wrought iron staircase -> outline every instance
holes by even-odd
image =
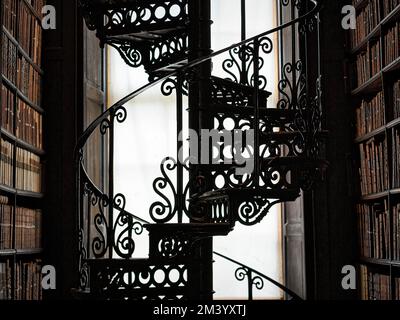
[[[320,1],[280,1],[282,7],[292,6],[293,18],[290,22],[216,52],[201,56],[196,50],[202,46],[206,53],[211,20],[203,18],[209,11],[209,1],[199,0],[81,0],[81,5],[88,28],[96,31],[102,45],[107,44],[117,49],[126,63],[133,67],[143,66],[149,75],[150,82],[112,106],[91,124],[80,138],[77,147],[77,179],[80,282],[76,292],[79,297],[99,299],[212,299],[212,237],[229,235],[237,223],[251,226],[262,221],[273,205],[298,198],[302,189],[308,188],[326,164],[320,157],[319,148],[323,135],[321,128],[319,74],[315,96],[309,91],[306,67],[294,53],[290,61],[282,64],[282,73],[279,85],[280,99],[276,108],[271,108],[268,103],[271,93],[266,90],[267,77],[262,72],[264,57],[274,50],[272,36],[288,29],[304,38],[318,28],[318,13],[321,8]],[[160,199],[151,206],[149,213],[153,223],[149,223],[126,210],[126,197],[114,190],[114,127],[126,120],[128,112],[124,105],[152,87],[162,84],[162,94],[167,95],[176,94],[177,131],[182,132],[183,95],[189,96],[189,126],[198,134],[204,129],[217,133],[226,132],[216,158],[211,151],[199,148],[186,159],[165,158],[161,165],[161,176],[154,181],[153,188]],[[108,160],[108,183],[103,189],[95,185],[88,174],[85,152],[89,139],[97,130],[107,138],[106,156]],[[149,259],[133,259],[136,248],[135,237],[141,235],[145,229],[149,235]],[[225,54],[229,55],[223,66],[229,77],[223,78],[211,75],[211,59]],[[250,297],[254,283],[251,268],[238,263],[248,276]],[[292,297],[298,298],[295,293],[261,274],[263,278],[277,285]],[[243,171],[244,161],[253,163],[252,171]],[[184,146],[184,138],[177,135],[177,150]],[[235,155],[246,152],[250,155],[238,162]],[[174,199],[168,198],[163,191],[171,187]],[[167,173],[176,171],[176,181],[172,181]],[[230,158],[224,155],[223,148],[230,149]],[[227,135],[226,119],[232,122]],[[233,143],[239,136],[242,146]],[[183,179],[185,171],[189,176],[188,182]],[[254,132],[253,140],[248,137],[248,132]],[[198,161],[202,156],[210,162]]]

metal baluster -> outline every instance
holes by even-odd
[[[252,277],[252,273],[251,269],[247,269],[248,285],[248,290],[249,294],[248,299],[249,301],[253,301],[253,286]]]
[[[183,165],[180,160],[183,160],[183,154],[181,159],[180,155],[180,151],[183,146],[183,142],[180,138],[180,134],[182,133],[183,125],[183,94],[182,90],[183,82],[183,76],[180,72],[177,77],[176,82],[176,93],[177,99],[176,104],[177,110],[176,114],[177,120],[177,203],[178,223],[183,223],[183,213],[184,209],[185,201],[183,193]]]
[[[244,85],[248,84],[247,83],[246,64],[246,46],[248,45],[244,45],[240,48],[241,56],[241,61],[242,63],[240,75],[240,83]],[[241,41],[246,40],[246,11],[246,5],[245,0],[241,0]]]
[[[254,75],[254,109],[255,107],[254,114],[254,132],[255,136],[254,143],[254,159],[255,163],[254,168],[255,169],[254,174],[254,179],[255,179],[254,183],[255,187],[259,186],[260,178],[260,174],[259,151],[259,122],[260,114],[259,110],[260,106],[260,100],[259,95],[260,91],[259,86],[260,75],[259,64],[259,58],[260,40],[255,38],[254,43]]]
[[[108,191],[109,197],[108,195],[109,205],[109,217],[108,230],[107,234],[108,238],[107,240],[109,247],[109,259],[112,259],[113,255],[114,243],[114,217],[113,212],[114,190],[114,130],[115,110],[112,110],[110,114],[109,133],[109,187]]]

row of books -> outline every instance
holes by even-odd
[[[2,38],[2,75],[5,76],[8,80],[14,84],[16,84],[16,74],[17,72],[16,67],[16,63],[18,55],[18,51],[17,47],[7,36],[3,31]]]
[[[400,30],[400,24],[398,23],[393,26],[387,30],[386,34],[384,36],[384,42],[385,54],[384,56],[385,66],[387,66],[398,58],[400,54],[400,40],[399,36]]]
[[[390,14],[396,7],[400,5],[400,0],[383,0],[385,1],[381,1],[383,6],[383,15],[386,16]]]
[[[16,158],[16,189],[40,193],[41,191],[41,173],[42,169],[40,157],[24,149],[17,147],[15,152]],[[1,175],[0,178],[0,184],[11,186],[13,186],[13,172],[14,150],[14,145],[3,139],[1,139],[1,147],[0,170]]]
[[[16,33],[17,10],[17,2],[20,0],[2,0],[2,18],[3,24],[8,31],[15,37]]]
[[[16,148],[16,188],[22,190],[40,193],[41,191],[41,174],[42,168],[41,164],[40,157],[24,149],[20,148]]]
[[[42,34],[41,21],[39,21],[35,15],[33,15],[31,11],[26,4],[22,1],[19,7],[19,14],[18,19],[19,23],[18,28],[19,33],[18,37],[18,41],[20,45],[29,56],[33,62],[40,66],[41,62],[41,48]]]
[[[351,44],[353,48],[360,44],[367,35],[381,22],[380,0],[369,0],[368,5],[363,8],[363,9],[359,11],[356,18],[357,22],[356,22],[358,27],[352,32],[351,37]]]
[[[392,219],[393,237],[393,260],[395,260],[400,261],[400,204],[398,204],[393,207]]]
[[[30,4],[38,15],[41,13],[42,9],[45,4],[45,0],[26,0],[26,2]]]
[[[42,149],[42,115],[39,113],[29,105],[19,98],[17,98],[17,104],[16,111],[17,119],[14,119],[14,114],[15,94],[3,84],[2,87],[1,120],[2,128],[13,134],[15,133],[16,137],[34,146],[39,149]],[[14,120],[16,120],[16,127],[14,132]]]
[[[40,105],[41,99],[41,76],[37,69],[35,69],[28,59],[26,59],[23,55],[19,55],[16,46],[3,32],[2,73],[10,82],[14,84],[27,99],[36,105]]]
[[[384,96],[383,92],[380,92],[370,100],[363,100],[360,107],[356,111],[356,121],[357,137],[362,136],[372,131],[385,125],[385,107]]]
[[[395,82],[394,82],[392,90],[393,111],[394,116],[395,120],[396,118],[400,118],[400,80],[399,80]]]
[[[390,300],[391,298],[390,294],[391,288],[390,276],[388,275],[380,274],[369,270],[367,266],[362,265],[360,268],[361,278],[361,296],[362,300]]]
[[[41,210],[37,210],[19,207],[16,208],[15,215],[15,232],[14,229],[14,225],[13,206],[5,204],[0,204],[0,250],[15,249],[36,249],[41,248],[41,236],[42,215]],[[14,231],[15,233],[15,246],[13,245],[13,241]]]
[[[11,106],[14,106],[14,102],[15,96],[14,92],[7,87],[3,84],[2,83],[1,96],[1,127],[11,133],[15,132],[14,131],[14,108]]]
[[[400,300],[400,278],[396,278],[395,281],[395,289],[394,296],[395,300]]]
[[[399,129],[394,129],[392,132],[393,147],[392,150],[392,172],[393,170],[392,177],[393,181],[392,182],[393,188],[400,188],[400,134]]]
[[[0,204],[0,250],[12,249],[13,247],[13,216],[12,212],[13,210],[12,206],[5,204]]]
[[[381,69],[380,41],[378,41],[370,46],[369,45],[367,50],[362,52],[356,56],[356,60],[353,71],[355,83],[354,82],[355,87],[359,87],[368,81],[372,77],[378,73]]]
[[[4,262],[0,260],[0,300],[11,300],[12,298],[12,270],[10,260],[8,260]]]
[[[39,149],[42,149],[42,115],[32,108],[26,103],[22,100],[18,98],[17,101],[17,108],[16,112],[17,116],[17,124],[15,132],[16,137],[34,146]]]
[[[369,52],[370,50],[369,56],[371,68],[371,72],[369,76],[370,77],[372,77],[381,71],[381,54],[380,41],[377,41],[369,47]]]
[[[15,300],[21,300],[25,301],[36,300],[42,300],[42,287],[41,283],[42,279],[41,270],[41,262],[42,261],[38,260],[26,262],[24,261],[19,261],[16,263],[15,284]]]
[[[366,204],[359,204],[357,207],[360,249],[362,257],[381,259],[390,259],[390,216],[386,199],[383,203],[376,203],[372,205]]]
[[[383,139],[373,138],[367,142],[359,145],[360,157],[361,162],[359,172],[360,176],[361,194],[366,195],[387,191],[389,188],[389,167],[388,163],[387,140]]]
[[[1,141],[0,146],[1,144],[0,153],[0,184],[5,185],[12,186],[13,184],[13,155],[14,145],[9,142],[3,139],[0,140]]]
[[[21,56],[17,59],[17,80],[16,84],[19,89],[25,97],[26,97],[32,102],[37,105],[41,105],[41,76],[39,73],[25,57]]]
[[[42,278],[41,273],[41,260],[36,260],[30,262],[20,261],[16,263],[15,268],[15,300],[22,300],[26,301],[37,300],[42,300],[42,291],[41,282]],[[12,277],[13,270],[11,261],[9,260],[0,263],[0,300],[9,300],[13,299],[12,287],[13,275]]]

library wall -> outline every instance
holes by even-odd
[[[353,4],[357,11],[357,27],[351,36],[350,42],[351,98],[355,113],[354,147],[358,165],[358,179],[356,183],[358,198],[355,207],[358,223],[360,270],[360,297],[365,300],[381,300],[400,299],[399,289],[400,245],[399,215],[400,201],[400,170],[399,161],[400,141],[399,137],[400,117],[400,0],[381,1],[377,0],[354,0]]]
[[[1,145],[0,170],[0,300],[41,300],[42,231],[43,200],[43,160],[45,156],[42,133],[44,112],[42,105],[42,33],[40,12],[44,4],[44,0],[1,0],[1,59],[0,104],[1,108],[0,119],[0,141]]]

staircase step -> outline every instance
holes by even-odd
[[[314,168],[319,168],[323,169],[328,167],[328,161],[321,159],[313,159],[304,157],[294,156],[288,156],[284,157],[273,157],[261,159],[261,169],[265,169],[270,167],[283,166],[289,166],[292,168],[299,168],[303,169]]]
[[[211,79],[213,84],[215,84],[218,89],[218,85],[221,86],[237,91],[247,94],[253,95],[255,92],[255,88],[253,87],[241,84],[228,79],[221,78],[216,76],[212,76]],[[272,93],[267,91],[268,90],[259,89],[259,93],[261,97],[266,99],[272,95]]]
[[[158,30],[148,31],[143,31],[123,34],[121,35],[110,35],[105,38],[107,42],[111,42],[115,40],[131,41],[133,46],[136,42],[141,43],[146,42],[153,43],[162,41],[170,38],[175,35],[186,31],[186,27],[177,27],[175,28],[171,28]]]
[[[213,113],[227,114],[238,115],[253,116],[255,112],[255,108],[251,105],[247,106],[234,106],[227,104],[211,104],[207,110],[208,112]],[[260,108],[259,109],[260,117],[266,117],[277,120],[280,119],[289,120],[294,118],[295,112],[291,110],[286,110],[274,108],[268,108],[265,106]]]
[[[184,223],[180,224],[155,224],[143,225],[150,232],[150,238],[152,234],[163,235],[167,235],[176,234],[177,232],[195,237],[199,237],[224,236],[228,235],[233,229],[229,223]]]
[[[76,293],[77,298],[86,299],[132,300],[176,300],[180,298],[188,299],[190,292],[190,287],[188,284],[188,275],[190,266],[199,262],[194,259],[190,259],[183,260],[178,258],[173,260],[137,259],[131,259],[127,260],[119,259],[91,259],[86,261],[90,269],[90,291],[77,290]],[[178,274],[178,278],[174,280],[169,279],[171,275],[170,270],[174,270]],[[164,278],[156,278],[156,272],[161,272]]]
[[[261,188],[235,188],[223,189],[207,192],[197,196],[194,196],[192,201],[210,201],[217,200],[223,198],[227,198],[242,201],[241,199],[253,199],[256,197],[261,197],[266,199],[288,201],[293,201],[299,197],[300,193],[299,189],[288,189],[276,190],[264,188],[260,187]]]
[[[115,0],[111,1],[105,0],[93,0],[83,7],[86,20],[90,29],[96,29],[101,40],[104,41],[110,37],[134,35],[147,37],[151,37],[151,34],[162,35],[178,29],[187,27],[189,19],[187,11],[187,0],[181,0]],[[172,7],[179,11],[172,14]]]

